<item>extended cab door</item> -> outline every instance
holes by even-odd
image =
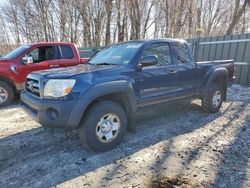
[[[196,84],[196,65],[193,60],[192,55],[189,50],[187,44],[185,43],[175,42],[177,43],[173,43],[175,62],[178,66],[177,70],[176,79],[176,86],[177,90],[176,95],[178,98],[182,98],[191,97],[195,94]]]
[[[170,47],[168,43],[164,42],[159,42],[161,43],[157,43],[149,44],[145,49],[142,56],[152,55],[156,55],[159,61],[157,65],[146,67],[144,67],[136,72],[135,81],[137,95],[139,96],[141,105],[147,105],[147,103],[156,103],[169,100],[175,98],[176,80],[176,67],[173,63]]]
[[[20,60],[20,65],[19,69],[20,75],[21,73],[26,80],[27,75],[32,72],[35,71],[53,68],[58,67],[58,59],[56,46],[50,45],[44,45],[42,46],[35,46],[27,52],[23,56]],[[24,64],[23,59],[25,57],[32,57],[32,62],[28,64]],[[24,79],[23,82],[25,81]]]
[[[79,56],[76,51],[76,50],[75,46],[73,50],[73,45],[69,45],[63,44],[64,45],[59,45],[60,55],[61,56],[59,61],[60,67],[64,67],[73,66],[80,64],[80,60]]]

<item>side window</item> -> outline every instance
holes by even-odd
[[[192,58],[191,60],[189,52],[185,44],[177,43],[175,43],[175,50],[177,62],[179,64],[183,64],[192,62]]]
[[[62,45],[60,46],[62,54],[62,59],[72,59],[73,57],[73,52],[70,46],[64,45]]]
[[[39,48],[36,48],[32,50],[28,55],[28,56],[33,58],[33,62],[35,62],[39,61]]]
[[[53,47],[46,47],[45,49],[44,47],[45,60],[51,60],[55,59],[55,51]]]
[[[158,66],[170,65],[171,63],[171,55],[169,45],[166,43],[156,43],[158,44],[153,44],[149,45],[145,50],[144,49],[143,56],[150,55],[156,55],[158,58],[158,62],[159,60]]]
[[[42,46],[34,49],[28,54],[25,56],[32,57],[33,59],[33,63],[39,63],[43,61],[56,59],[55,58],[55,54],[56,56],[55,49],[52,47],[54,46]]]

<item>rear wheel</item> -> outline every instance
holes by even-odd
[[[205,111],[212,113],[218,112],[220,109],[221,108],[224,97],[224,88],[223,86],[218,84],[214,84],[211,89],[210,89],[206,95],[206,96],[203,97],[202,102],[202,106]]]
[[[6,82],[0,81],[0,107],[6,106],[7,105],[13,100],[14,96],[14,92],[12,87],[8,84]]]
[[[100,101],[91,106],[87,113],[82,125],[79,130],[81,140],[83,144],[96,151],[102,152],[110,150],[117,146],[121,141],[126,131],[127,127],[127,119],[126,114],[123,108],[118,104],[112,101]]]

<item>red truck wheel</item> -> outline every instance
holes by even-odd
[[[13,100],[14,96],[14,92],[12,87],[8,84],[2,81],[0,81],[0,107],[6,106],[7,105]]]

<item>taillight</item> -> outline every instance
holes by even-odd
[[[236,74],[236,64],[234,64],[234,70],[233,75],[235,78]]]

